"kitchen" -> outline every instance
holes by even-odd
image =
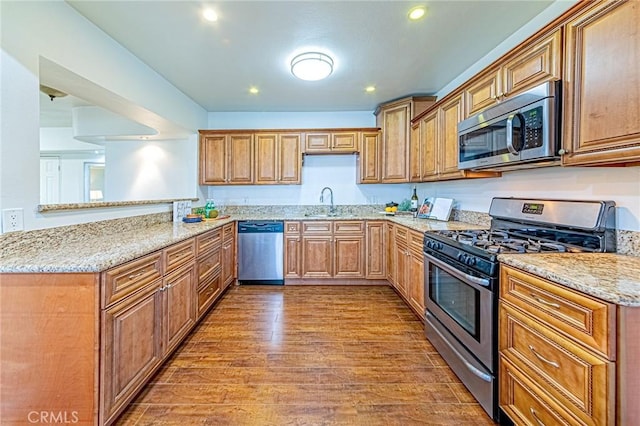
[[[33,177],[14,178],[37,165],[37,144],[5,144],[7,140],[37,141],[37,98],[37,71],[26,71],[24,67],[34,70],[39,69],[32,52],[41,49],[38,54],[52,58],[106,86],[124,93],[148,106],[157,91],[163,94],[152,109],[172,114],[179,123],[190,129],[216,128],[251,129],[327,128],[348,127],[374,127],[375,119],[371,112],[331,113],[250,113],[204,112],[179,93],[166,87],[162,81],[139,79],[135,88],[117,68],[89,71],[84,63],[75,64],[54,46],[39,46],[32,49],[10,50],[11,55],[3,53],[3,87],[10,87],[15,90],[3,90],[3,122],[2,169],[2,208],[24,207],[24,228],[28,230],[167,211],[166,204],[132,207],[120,206],[112,210],[86,210],[81,212],[44,214],[30,214],[38,204],[37,180]],[[547,169],[507,172],[499,179],[483,179],[476,181],[448,181],[418,184],[419,195],[448,196],[457,200],[459,211],[487,212],[492,197],[518,195],[532,198],[615,199],[617,206],[617,225],[622,234],[632,236],[638,232],[639,172],[637,167],[593,168],[554,167]],[[216,199],[226,205],[262,204],[297,205],[315,205],[322,187],[329,186],[334,189],[337,205],[379,204],[397,197],[409,197],[411,190],[410,184],[376,185],[370,189],[355,184],[355,156],[307,156],[302,171],[303,186],[254,187],[197,187],[184,198]],[[100,33],[90,24],[77,16],[66,4],[41,6],[58,15],[64,28],[79,27],[87,36],[86,55],[93,51],[89,39],[105,47],[101,54],[119,56],[117,44]],[[191,156],[196,156],[197,136],[191,135],[184,143],[191,148]],[[484,66],[478,65],[479,69],[468,71],[470,75],[442,90],[449,92]],[[131,63],[132,69],[147,77],[140,64]],[[184,173],[190,173],[195,186],[197,171],[192,167]],[[46,16],[45,11],[32,11],[30,17]],[[7,25],[17,25],[21,20],[3,23],[3,34]],[[21,34],[20,29],[9,27],[9,34]],[[530,34],[547,22],[540,21]],[[633,244],[628,253],[638,252]],[[3,5],[3,14],[11,9]],[[111,85],[104,82],[109,79],[115,80]],[[104,64],[106,59],[96,61]]]

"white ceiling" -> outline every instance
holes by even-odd
[[[67,0],[69,4],[208,111],[325,111],[372,110],[381,102],[415,93],[435,93],[552,3],[553,0],[495,0],[361,1],[101,1]],[[298,80],[290,74],[288,63],[294,53],[307,48],[321,49],[332,54],[336,63],[334,73],[325,80],[314,83]],[[419,4],[427,5],[427,17],[411,23],[407,18],[408,9]],[[206,22],[199,13],[205,5],[213,7],[220,17],[217,22]],[[377,86],[375,94],[365,93],[364,88],[369,85]],[[252,95],[247,91],[252,86],[259,88],[260,94]]]

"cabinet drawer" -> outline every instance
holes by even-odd
[[[420,233],[416,231],[410,230],[408,234],[408,246],[411,251],[418,257],[422,258],[423,254],[423,244],[424,234]]]
[[[208,309],[213,303],[218,295],[221,291],[221,277],[220,272],[218,269],[215,274],[202,286],[197,289],[197,318],[199,319]]]
[[[190,239],[171,246],[163,250],[164,263],[165,267],[165,273],[171,272],[180,266],[185,264],[195,258],[195,239]]]
[[[215,270],[221,268],[221,252],[219,246],[206,255],[201,257],[197,262],[197,269],[198,285],[202,284],[213,274]]]
[[[199,256],[206,253],[215,247],[219,247],[221,242],[221,229],[214,229],[196,237],[196,248],[197,256]]]
[[[577,420],[573,418],[540,389],[519,370],[506,359],[501,356],[499,373],[500,383],[500,394],[499,405],[511,419],[516,424],[536,426],[545,425],[549,426],[562,425],[567,426],[577,424]]]
[[[364,234],[365,225],[363,221],[334,221],[334,234]]]
[[[586,345],[611,360],[615,360],[615,333],[610,334],[608,330],[615,330],[616,322],[616,312],[615,305],[604,302],[535,276],[504,265],[501,268],[500,291],[503,299],[516,306],[547,325],[558,330],[567,336]]]
[[[227,242],[231,240],[235,237],[235,222],[231,222],[231,223],[224,225],[222,229],[222,238],[224,242]]]
[[[408,228],[407,228],[403,226],[397,225],[393,228],[395,228],[395,234],[394,236],[396,245],[400,245],[404,247],[406,247],[408,243],[408,238],[409,232]]]
[[[613,398],[615,390],[615,364],[584,349],[579,345],[532,319],[501,301],[499,314],[500,344],[500,354],[518,367],[558,402],[587,424],[610,424],[613,419]]]
[[[300,232],[300,222],[285,222],[285,227],[284,225],[285,233],[286,234],[299,234]]]
[[[332,222],[328,221],[306,221],[302,223],[302,233],[306,235],[307,234],[323,234],[330,235],[332,232]]]
[[[160,278],[162,274],[162,268],[161,253],[157,252],[108,270],[102,274],[103,285],[104,287],[102,294],[102,309],[120,300]],[[160,286],[159,282],[153,285]]]

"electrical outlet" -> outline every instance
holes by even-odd
[[[3,210],[2,221],[2,230],[5,234],[7,232],[22,231],[24,228],[23,219],[23,209],[19,208],[20,209],[7,209]]]

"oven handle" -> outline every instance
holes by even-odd
[[[441,339],[449,348],[463,363],[470,372],[482,380],[486,382],[491,382],[493,378],[492,376],[488,374],[483,372],[476,367],[469,363],[459,351],[452,345],[449,342],[445,336],[443,336],[437,328],[431,327],[432,330],[438,334]],[[428,310],[425,317],[435,318]]]
[[[428,254],[423,252],[424,256],[430,262],[443,269],[448,273],[464,281],[471,286],[475,288],[481,290],[476,286],[489,287],[490,285],[490,280],[486,278],[481,278],[470,275],[460,271],[440,260]]]

